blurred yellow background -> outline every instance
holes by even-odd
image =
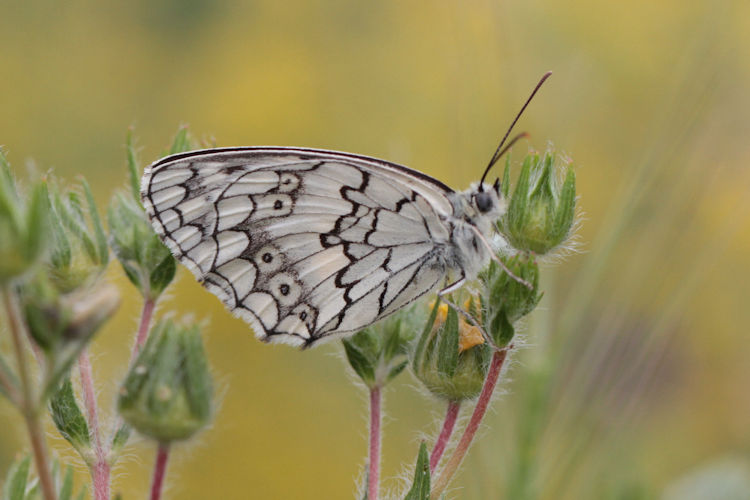
[[[101,207],[125,181],[124,134],[133,124],[145,163],[159,157],[180,123],[219,145],[295,145],[358,152],[410,165],[462,190],[478,176],[513,116],[545,70],[555,72],[519,124],[533,136],[516,147],[516,158],[528,147],[544,150],[549,142],[572,157],[577,172],[583,221],[580,237],[582,252],[544,270],[546,297],[527,325],[527,345],[518,355],[479,443],[472,449],[452,493],[455,498],[657,498],[697,467],[726,459],[750,476],[750,306],[750,148],[750,4],[742,1],[709,2],[485,1],[418,2],[141,0],[103,2],[1,2],[0,8],[0,140],[16,170],[30,163],[70,180],[80,173],[89,178]],[[306,352],[261,344],[183,269],[161,311],[173,309],[207,319],[207,347],[221,395],[214,425],[194,442],[175,449],[168,480],[170,498],[353,499],[366,455],[366,398],[345,367],[339,342]],[[404,375],[387,391],[383,477],[403,477],[414,459],[420,437],[435,430],[443,407],[422,394],[410,375]],[[118,269],[112,272],[126,299],[117,318],[98,337],[92,349],[102,406],[109,408],[126,365],[139,306],[137,294]],[[146,496],[154,449],[142,440],[119,465],[113,487],[128,499]],[[0,472],[26,444],[18,417],[1,401]],[[54,436],[56,447],[68,458],[67,443]],[[384,488],[395,491],[404,483],[389,478]]]

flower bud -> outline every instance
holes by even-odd
[[[537,154],[530,154],[524,159],[521,172],[512,195],[509,200],[508,209],[499,222],[499,230],[506,238],[511,246],[520,251],[531,252],[541,255],[546,254],[563,244],[570,237],[575,215],[576,192],[575,185],[575,172],[568,166],[562,186],[558,186],[557,172],[561,169],[555,164],[556,155],[550,150],[542,158]],[[504,188],[505,196],[509,194],[508,176],[509,164],[506,164]]]
[[[512,339],[515,332],[514,325],[518,320],[532,311],[541,299],[542,295],[538,290],[539,282],[539,270],[538,265],[533,257],[526,254],[519,254],[510,258],[500,257],[513,276],[503,269],[494,260],[490,265],[479,277],[483,285],[482,298],[484,326],[497,348],[505,347]],[[519,278],[526,283],[519,282]]]
[[[49,239],[47,230],[49,215],[46,186],[42,181],[34,187],[29,198],[25,201],[19,195],[8,162],[0,150],[0,286],[4,286],[12,280],[24,275],[40,262],[46,251]]]
[[[79,194],[73,190],[63,194],[53,186],[50,192],[51,215],[50,224],[54,241],[48,265],[50,279],[60,293],[68,293],[91,282],[99,276],[107,266],[109,258],[109,250],[101,221],[88,182],[81,180],[82,190],[86,200],[85,211]]]
[[[477,396],[481,390],[488,368],[492,349],[486,344],[479,329],[465,321],[463,316],[459,317],[456,311],[445,304],[436,303],[428,320],[412,357],[412,369],[419,380],[436,396],[453,401],[459,401]],[[472,300],[467,308],[473,311]]]
[[[109,284],[100,284],[93,288],[83,288],[67,294],[62,294],[51,284],[51,280],[44,274],[40,274],[31,281],[20,288],[20,296],[25,320],[32,338],[41,349],[52,356],[58,356],[69,349],[69,344],[82,345],[88,341],[105,321],[113,315],[119,306],[120,298],[117,288]]]
[[[146,299],[155,300],[174,279],[176,272],[176,261],[170,252],[158,237],[149,223],[139,202],[124,194],[119,194],[114,199],[108,211],[108,221],[110,232],[110,245],[128,277]]]
[[[342,340],[347,358],[352,369],[369,388],[382,387],[402,372],[408,363],[406,356],[408,349],[408,345],[413,336],[412,317],[412,308],[395,314],[360,331],[352,337]]]
[[[146,343],[123,383],[118,401],[118,410],[127,423],[143,434],[163,443],[189,438],[209,423],[211,416],[212,383],[199,329],[196,325],[188,326],[179,325],[168,319],[160,322],[154,327]]]

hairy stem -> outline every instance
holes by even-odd
[[[110,465],[107,458],[108,450],[102,445],[94,383],[93,378],[93,372],[88,353],[88,349],[84,349],[79,357],[79,367],[82,390],[91,440],[94,444],[95,460],[89,467],[92,480],[95,500],[108,500],[110,496]]]
[[[45,500],[56,500],[56,494],[49,467],[49,457],[46,443],[39,419],[39,403],[36,398],[31,382],[25,349],[24,340],[27,336],[24,331],[19,305],[13,292],[7,288],[2,291],[4,304],[7,314],[9,327],[21,385],[22,396],[20,400],[20,405],[31,443],[35,464],[39,478],[42,493]]]
[[[381,438],[381,389],[378,385],[370,389],[370,423],[369,446],[368,481],[368,500],[378,500],[379,480],[380,454]]]
[[[153,478],[152,482],[150,498],[152,500],[159,500],[161,497],[169,454],[169,444],[164,443],[160,443],[157,450],[156,460],[154,466]]]
[[[460,410],[460,401],[449,401],[447,407],[446,414],[441,431],[430,456],[430,472],[433,473],[438,464],[450,439]]]
[[[143,304],[139,326],[136,336],[135,342],[132,349],[130,362],[133,363],[138,355],[143,345],[146,341],[148,337],[149,328],[156,303],[155,299],[146,298]]]
[[[510,347],[494,352],[489,370],[480,395],[469,422],[457,446],[434,485],[430,496],[431,500],[437,500],[442,494],[464,458],[469,448],[490,403],[492,395],[499,377]]]

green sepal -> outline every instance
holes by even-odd
[[[26,496],[26,490],[29,476],[31,461],[31,457],[28,455],[12,465],[7,474],[3,489],[3,500],[24,500]]]
[[[353,340],[356,335],[349,339],[343,339],[342,341],[348,361],[353,370],[368,387],[372,387],[375,381],[375,368],[373,362]],[[363,334],[360,331],[357,335]]]
[[[427,321],[426,322],[416,347],[412,355],[412,370],[416,372],[421,368],[419,365],[427,361],[423,355],[428,342],[430,342],[432,336],[431,335],[437,316],[441,298],[437,297],[434,303]]]
[[[176,154],[188,151],[192,149],[192,147],[188,132],[188,128],[185,126],[181,126],[176,134],[174,138],[168,154]]]
[[[132,433],[132,427],[127,424],[128,423],[123,423],[116,431],[112,438],[111,447],[111,452],[114,457],[118,456],[119,454],[127,443]]]
[[[558,207],[555,218],[552,233],[552,238],[558,241],[564,241],[568,236],[572,228],[575,217],[576,195],[576,180],[575,171],[569,167],[559,195],[558,203]]]
[[[496,347],[501,348],[509,344],[513,338],[515,333],[515,329],[506,316],[505,311],[501,309],[497,312],[492,320],[489,334],[492,336],[493,342]]]
[[[392,380],[402,372],[408,366],[409,362],[408,360],[404,360],[400,363],[391,368],[388,374],[386,380],[386,384]]]
[[[429,459],[426,445],[423,440],[421,443],[415,468],[414,477],[411,488],[403,500],[429,500],[430,494],[430,476]]]
[[[126,138],[126,149],[129,185],[132,197],[139,205],[141,204],[140,195],[140,184],[141,170],[139,164],[137,152],[134,142],[133,132],[132,128],[128,130]]]
[[[508,199],[510,192],[510,170],[511,160],[510,153],[506,158],[505,168],[504,168],[501,187],[501,193],[504,199]]]
[[[86,419],[81,411],[74,393],[70,378],[66,377],[58,389],[49,400],[49,410],[55,425],[60,433],[79,453],[88,464],[94,458],[92,452],[88,425]]]
[[[459,355],[459,321],[457,312],[450,306],[447,312],[446,322],[441,332],[439,341],[437,365],[438,371],[442,376],[451,377],[455,374]]]
[[[90,186],[85,178],[81,178],[81,183],[87,202],[88,214],[91,222],[97,249],[97,263],[103,268],[108,264],[109,258],[109,249],[107,241],[107,237],[103,226],[101,217],[97,209]]]
[[[171,254],[165,256],[163,260],[152,269],[150,276],[150,286],[151,298],[156,298],[164,291],[175,278],[177,267],[176,261]]]

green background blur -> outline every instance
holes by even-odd
[[[325,0],[320,2],[172,0],[30,2],[0,1],[0,140],[18,171],[30,163],[70,180],[80,173],[89,178],[101,207],[125,183],[124,140],[128,126],[134,125],[144,163],[157,158],[184,122],[197,137],[215,138],[217,145],[294,145],[335,149],[382,157],[417,168],[461,190],[477,178],[503,132],[541,74],[555,71],[518,126],[533,138],[516,146],[515,159],[529,147],[543,150],[549,143],[570,155],[577,170],[583,223],[579,238],[583,252],[544,270],[546,297],[527,325],[527,346],[518,355],[486,428],[454,485],[455,498],[692,498],[678,493],[701,466],[748,485],[750,450],[750,170],[750,5],[746,2],[455,1],[431,2]],[[366,452],[366,398],[345,367],[339,342],[306,352],[260,343],[184,270],[161,310],[178,309],[209,320],[205,339],[221,395],[214,425],[194,442],[175,449],[168,482],[171,498],[352,499]],[[410,375],[402,375],[387,393],[383,476],[404,477],[417,452],[419,437],[436,430],[442,407],[422,394]],[[126,298],[119,316],[97,337],[93,350],[101,404],[108,408],[125,369],[139,305],[135,291],[116,268],[112,271]],[[127,499],[145,497],[154,449],[142,440],[118,466],[115,486]],[[18,417],[0,401],[0,472],[26,444]],[[52,437],[63,456],[71,456],[63,439]],[[389,479],[384,489],[396,492],[404,483]]]

